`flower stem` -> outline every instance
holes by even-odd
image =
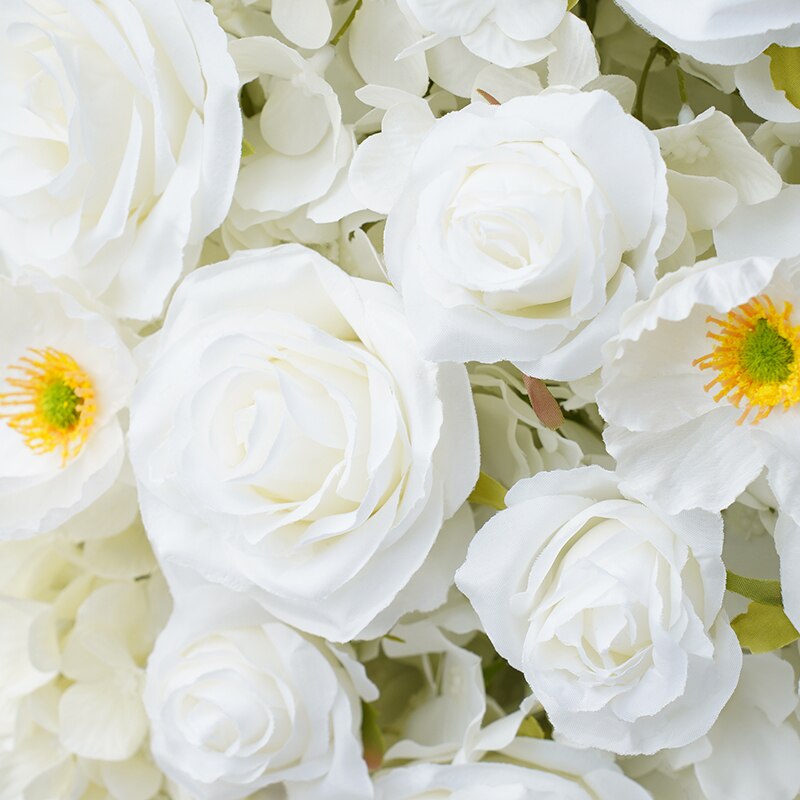
[[[633,116],[640,121],[643,121],[644,99],[646,86],[650,71],[656,58],[661,51],[661,43],[657,41],[651,49],[643,68],[637,87],[633,109]]]
[[[348,16],[345,20],[343,24],[336,33],[331,40],[331,45],[336,46],[349,28],[362,4],[364,0],[356,0]]]

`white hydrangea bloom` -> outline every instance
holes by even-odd
[[[692,264],[712,246],[712,233],[739,204],[753,205],[775,197],[783,187],[781,177],[751,145],[729,117],[714,109],[709,109],[691,121],[655,131],[667,167],[667,179],[670,192],[667,231],[657,254],[663,269]]]
[[[322,76],[333,54],[330,48],[315,55],[312,60],[305,59],[295,50],[271,37],[255,36],[231,42],[230,47],[242,84],[249,84],[245,91],[258,96],[259,103],[244,121],[244,137],[254,151],[243,158],[230,211],[222,232],[230,252],[237,249],[238,242],[253,247],[272,243],[253,239],[263,235],[257,229],[301,210],[302,216],[296,221],[310,231],[317,224],[335,222],[359,208],[347,185],[347,167],[355,147],[352,131],[343,124],[339,98]],[[309,235],[301,229],[300,237]]]
[[[8,633],[0,660],[4,678],[0,693],[0,772],[3,776],[0,797],[9,800],[25,797],[87,798],[96,796],[150,800],[162,785],[161,771],[151,761],[147,743],[148,726],[141,697],[144,680],[144,667],[156,636],[169,614],[170,601],[163,581],[157,572],[141,526],[123,539],[104,539],[106,554],[98,559],[98,552],[72,541],[61,531],[26,541],[0,543],[0,614],[3,630]],[[118,548],[117,569],[108,571],[108,549]],[[143,567],[154,572],[138,573]]]

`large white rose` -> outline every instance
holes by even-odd
[[[616,0],[619,6],[639,24],[655,36],[677,50],[710,64],[740,64],[751,61],[773,43],[788,46],[800,46],[800,6],[792,0],[686,0],[676,0],[666,3],[661,0]]]
[[[400,197],[388,215],[384,251],[391,279],[401,292],[409,319],[426,355],[436,360],[512,361],[526,373],[566,381],[588,375],[600,365],[600,347],[615,330],[622,312],[634,301],[638,288],[646,290],[654,283],[655,253],[664,230],[667,198],[665,170],[654,135],[624,111],[614,97],[602,90],[588,93],[550,91],[534,96],[514,98],[498,107],[478,102],[438,120],[422,141]]]
[[[152,344],[152,363],[136,390],[131,411],[130,452],[141,488],[143,517],[159,557],[188,566],[209,579],[252,594],[275,615],[300,628],[339,641],[352,638],[380,616],[383,634],[404,612],[442,603],[472,525],[468,510],[458,514],[478,475],[477,427],[465,369],[459,365],[438,366],[421,359],[393,288],[383,284],[350,277],[320,255],[294,244],[265,250],[242,253],[225,262],[198,270],[186,279],[171,302],[164,326]]]
[[[593,466],[564,471],[545,472],[516,484],[507,495],[508,508],[495,515],[475,536],[466,561],[457,574],[457,584],[470,599],[499,654],[524,673],[559,735],[579,745],[598,747],[620,753],[652,753],[660,749],[685,745],[707,732],[735,688],[741,665],[741,649],[721,607],[725,587],[721,516],[698,511],[667,518],[620,491],[615,474]]]
[[[347,669],[324,643],[316,643],[281,622],[244,596],[208,584],[182,596],[157,642],[148,664],[145,704],[152,724],[152,750],[163,770],[199,800],[236,800],[269,785],[286,784],[292,800],[354,800],[371,796],[367,767],[361,753],[359,688],[375,700],[376,692],[355,661],[344,656]]]
[[[114,323],[97,310],[91,309],[38,274],[13,280],[0,277],[0,538],[22,538],[53,529],[89,506],[112,486],[124,462],[124,444],[120,413],[127,404],[136,377],[134,362]]]
[[[85,0],[13,0],[0,6],[0,50],[3,62],[3,119],[0,129],[0,244],[13,268],[28,266],[74,279],[124,317],[143,321],[160,314],[165,298],[183,271],[194,265],[203,238],[221,223],[230,203],[241,150],[241,126],[235,69],[226,49],[226,38],[207,3],[196,0],[123,0],[114,3]]]
[[[552,741],[518,739],[505,749],[503,756],[515,763],[484,762],[468,764],[419,764],[382,773],[374,779],[376,800],[517,800],[647,800],[649,794],[633,781],[625,777],[608,756],[595,751],[574,749]]]

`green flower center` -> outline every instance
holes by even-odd
[[[790,376],[795,357],[794,350],[791,342],[779,334],[767,320],[762,318],[757,321],[754,328],[746,336],[741,345],[739,360],[742,370],[754,381],[761,384],[782,383]]]
[[[67,430],[75,426],[80,418],[82,403],[81,399],[72,387],[63,378],[55,378],[42,389],[38,402],[40,412],[42,417],[47,424],[59,430]]]

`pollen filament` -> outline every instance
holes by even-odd
[[[42,349],[31,348],[28,355],[21,357],[18,363],[8,367],[12,374],[5,382],[15,390],[0,394],[0,418],[6,419],[8,426],[22,435],[27,446],[38,455],[60,450],[63,467],[80,452],[87,440],[95,420],[97,410],[94,386],[90,378],[71,356],[50,347]]]
[[[694,360],[692,364],[702,370],[712,369],[717,372],[716,377],[704,387],[707,392],[715,388],[714,401],[719,402],[725,397],[738,409],[743,400],[747,404],[736,424],[743,424],[752,412],[756,412],[751,421],[754,425],[768,416],[777,405],[788,408],[800,402],[800,326],[791,325],[792,305],[785,301],[783,311],[779,312],[770,298],[763,294],[730,311],[724,320],[709,316],[706,321],[717,327],[705,335],[716,343],[712,352]]]

